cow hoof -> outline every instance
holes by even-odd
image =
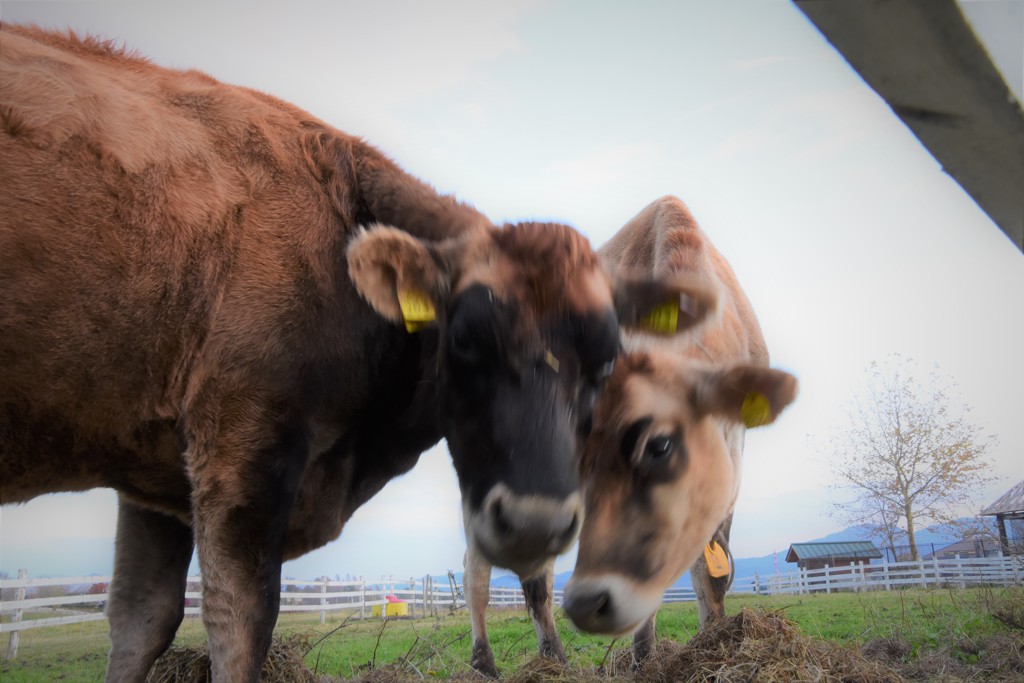
[[[488,678],[493,679],[499,678],[499,674],[497,669],[493,662],[489,663],[471,662],[471,668],[478,673]]]
[[[539,651],[539,656],[546,659],[552,660],[564,665],[568,664],[567,658],[564,651],[560,645],[554,646],[548,645],[550,646],[542,646]]]
[[[489,678],[498,679],[499,675],[492,651],[488,644],[476,643],[474,646],[470,663],[471,668],[481,674]]]

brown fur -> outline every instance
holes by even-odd
[[[34,466],[4,476],[3,502],[25,500],[46,491],[59,470],[67,490],[102,485],[99,471],[138,449],[169,465],[181,457],[168,427],[205,403],[214,385],[234,393],[232,374],[219,369],[284,358],[293,367],[308,362],[309,333],[299,321],[311,311],[324,306],[320,344],[340,358],[355,351],[345,328],[359,335],[367,324],[354,324],[349,311],[360,308],[339,264],[356,225],[373,216],[431,240],[487,225],[486,218],[407,175],[376,150],[269,96],[215,82],[202,74],[165,70],[94,39],[3,25],[3,108],[28,131],[1,137],[5,259],[0,274],[5,291],[20,293],[2,302],[4,349],[46,349],[46,355],[4,358],[6,396],[33,396],[31,408],[9,406],[29,425],[53,425],[65,443],[53,456],[26,444]],[[151,501],[166,494],[168,482],[126,471],[120,484]],[[237,411],[248,412],[266,386],[233,399]],[[187,516],[188,495],[178,495],[167,511]],[[58,249],[45,245],[58,232],[64,240]],[[188,489],[183,476],[175,486],[183,493]],[[6,438],[5,451],[21,448]],[[47,168],[45,183],[36,169]]]

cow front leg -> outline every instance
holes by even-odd
[[[655,612],[634,634],[632,651],[633,657],[633,670],[638,669],[641,664],[650,658],[655,646],[655,630],[657,613]]]
[[[532,620],[538,640],[539,656],[556,660],[564,664],[567,660],[555,625],[553,608],[554,557],[545,564],[541,573],[533,578],[521,580],[528,612]]]
[[[717,577],[712,576],[702,552],[691,568],[691,576],[697,600],[701,628],[706,627],[712,620],[725,618],[725,608],[724,601],[725,595],[732,582],[732,571],[723,576]],[[714,533],[713,540],[719,544],[725,552],[731,564],[731,552],[728,544],[732,518],[732,512]]]
[[[193,549],[192,528],[177,519],[139,506],[128,501],[123,496],[119,498],[114,572],[107,609],[112,645],[106,678],[108,682],[144,682],[152,665],[171,643],[183,617],[187,572]]]
[[[279,609],[283,546],[292,507],[297,494],[308,450],[304,433],[283,429],[272,439],[263,437],[264,447],[241,450],[240,444],[258,442],[261,432],[219,438],[217,448],[205,452],[200,443],[189,456],[193,481],[193,513],[200,566],[203,579],[203,618],[209,638],[212,678],[215,683],[256,683],[270,644]]]
[[[470,667],[488,677],[497,678],[499,674],[489,642],[486,621],[486,609],[489,602],[491,566],[471,544],[467,549],[464,564],[464,587],[467,603],[470,613],[473,643]]]

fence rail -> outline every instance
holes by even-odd
[[[731,593],[776,594],[807,594],[816,592],[890,590],[908,587],[966,587],[970,585],[1020,585],[1024,576],[1024,556],[964,558],[957,556],[951,559],[931,559],[871,564],[859,562],[817,569],[803,569],[762,577],[758,576],[735,578]]]
[[[734,579],[730,594],[800,594],[842,591],[890,590],[906,587],[965,587],[971,585],[1020,585],[1024,576],[1024,556],[933,559],[875,564],[856,563],[813,570],[802,569],[763,577],[758,575]],[[380,614],[387,614],[388,595],[405,602],[410,616],[423,617],[466,606],[461,585],[427,576],[419,579],[370,581],[362,580],[282,580],[281,612],[319,613],[322,624],[330,612],[347,611],[362,618],[373,616],[375,606],[380,606]],[[27,629],[106,619],[102,609],[109,597],[105,584],[109,585],[111,577],[27,578],[27,572],[20,570],[18,579],[1,579],[0,587],[5,592],[15,589],[15,599],[0,601],[0,614],[11,613],[11,620],[0,624],[0,633],[10,633],[8,659],[17,652],[18,632]],[[489,607],[524,607],[525,602],[522,589],[491,586]],[[48,587],[95,587],[99,584],[102,592],[36,597],[26,597],[26,591]],[[200,576],[188,577],[185,615],[201,614]],[[696,600],[691,588],[671,588],[663,595],[663,604]],[[553,597],[556,605],[562,604],[563,592],[555,589]]]

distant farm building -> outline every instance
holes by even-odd
[[[848,566],[852,563],[870,564],[871,559],[880,559],[883,555],[870,541],[848,541],[846,542],[811,543],[792,543],[786,555],[786,562],[795,563],[802,569],[820,569],[826,567]]]
[[[994,557],[998,557],[1002,555],[999,545],[992,538],[979,537],[967,538],[941,548],[934,550],[934,552],[923,555],[922,559],[928,560],[933,559],[943,560],[961,558],[959,559]]]
[[[1024,555],[1024,480],[1022,480],[991,504],[982,510],[981,516],[995,516],[997,524],[1000,543],[1006,554]]]

